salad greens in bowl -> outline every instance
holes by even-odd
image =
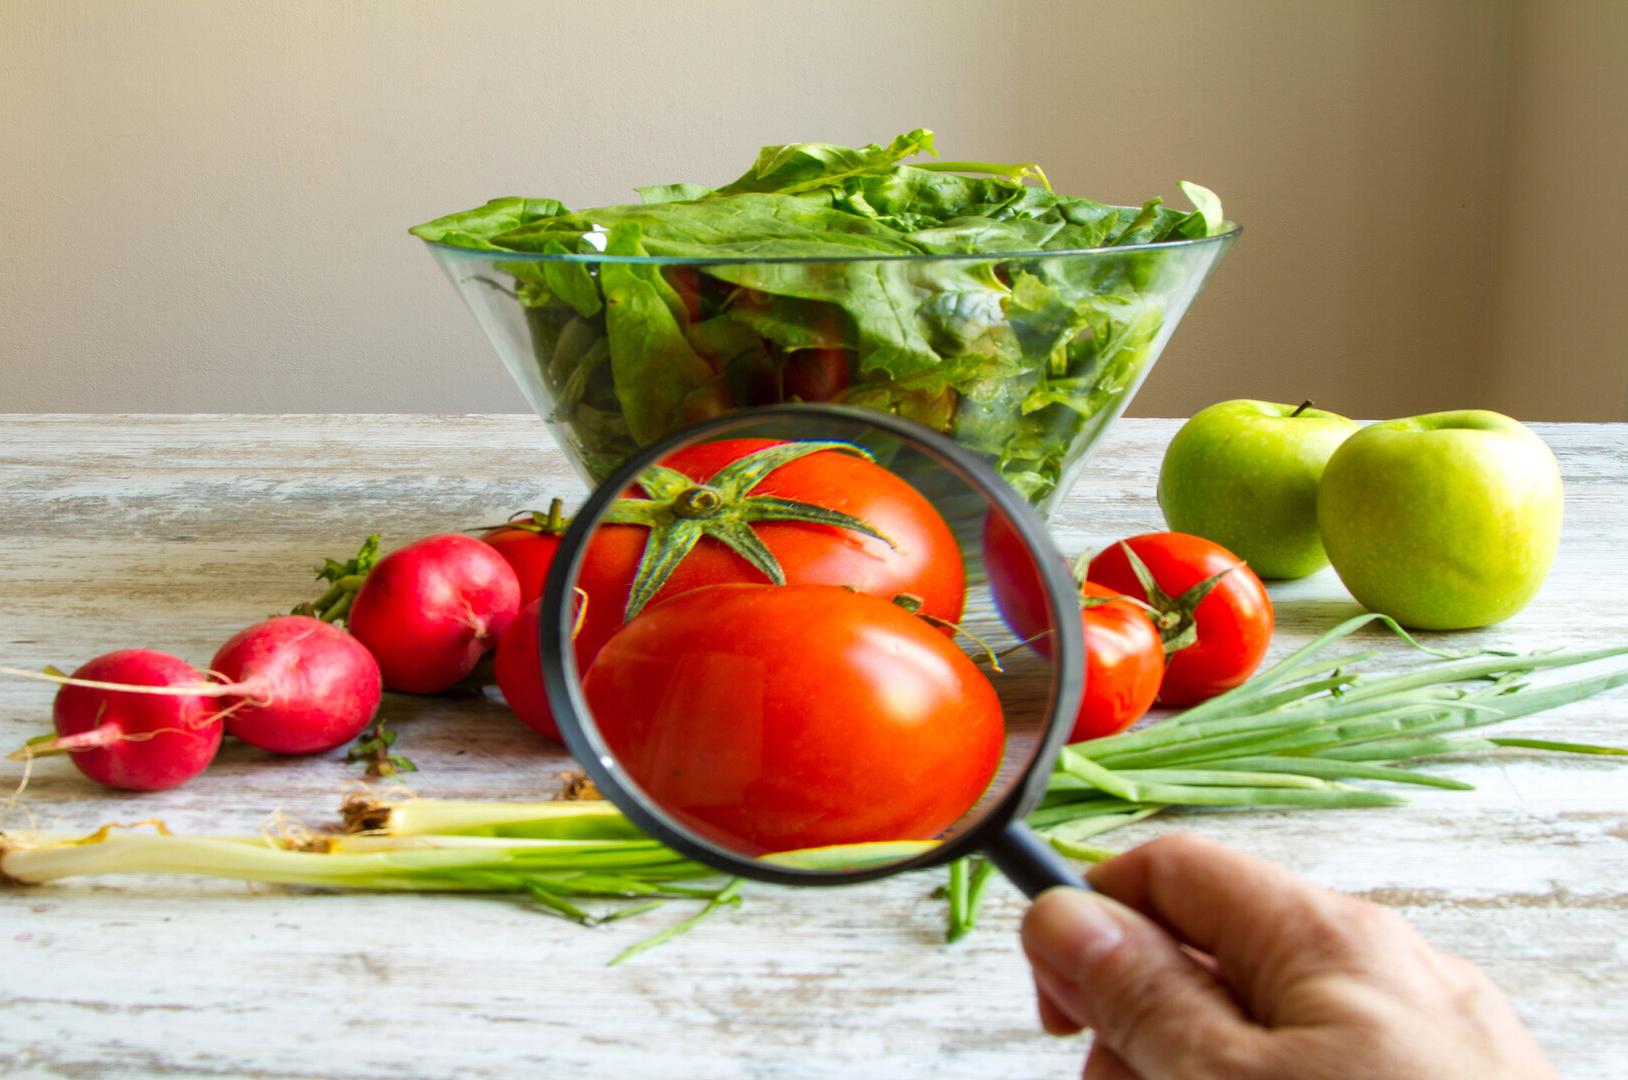
[[[637,203],[573,211],[554,199],[502,198],[415,227],[481,324],[530,401],[590,482],[600,480],[640,447],[722,411],[795,401],[833,402],[883,410],[924,423],[979,453],[1044,513],[1067,490],[1093,443],[1129,403],[1180,319],[1238,232],[1208,189],[1183,182],[1192,211],[1169,209],[1158,199],[1127,208],[1057,194],[1036,165],[906,159],[933,152],[932,132],[918,129],[882,145],[851,148],[816,142],[765,147],[743,176],[718,188],[684,183],[639,188]]]

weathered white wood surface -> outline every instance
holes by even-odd
[[[1066,1076],[1078,1072],[1085,1043],[1042,1036],[1014,933],[1022,902],[1000,885],[971,939],[944,947],[933,873],[829,892],[749,887],[746,905],[621,968],[604,966],[620,948],[685,913],[676,907],[598,930],[576,929],[518,902],[486,898],[335,895],[179,879],[117,878],[0,891],[0,1073],[23,1076],[186,1074],[324,1077],[593,1075],[741,1077]],[[532,417],[11,417],[0,418],[0,656],[13,665],[72,664],[113,647],[148,646],[205,662],[228,633],[313,592],[308,567],[322,555],[344,556],[371,529],[393,542],[490,521],[582,488]],[[1121,846],[1179,827],[1276,859],[1327,883],[1397,906],[1440,946],[1479,961],[1506,988],[1567,1077],[1622,1077],[1628,1049],[1628,769],[1607,761],[1511,755],[1439,766],[1480,786],[1476,792],[1419,791],[1410,807],[1378,810],[1173,815],[1111,837]],[[1540,599],[1510,624],[1456,641],[1496,640],[1528,647],[1628,639],[1628,427],[1544,426],[1569,485],[1561,561]],[[159,815],[178,831],[255,831],[273,811],[325,821],[356,774],[340,757],[285,761],[233,743],[208,773],[173,793],[117,796],[91,787],[63,760],[40,761],[21,803],[0,826],[83,827]],[[388,701],[425,796],[518,798],[550,791],[566,761],[490,700]],[[1151,490],[1172,421],[1122,421],[1054,522],[1069,554],[1161,523]],[[1281,654],[1356,608],[1329,572],[1275,590]],[[1628,696],[1618,695],[1519,723],[1526,733],[1628,744]],[[49,687],[0,682],[0,746],[14,746],[49,722]],[[14,788],[22,766],[0,762],[0,790]]]

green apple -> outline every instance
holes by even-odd
[[[1232,400],[1211,405],[1194,415],[1176,434],[1165,453],[1159,477],[1158,500],[1170,529],[1208,538],[1237,554],[1262,578],[1301,578],[1329,564],[1318,532],[1316,508],[1319,481],[1330,455],[1359,428],[1352,420],[1324,410],[1253,400]]]
[[[1434,413],[1375,424],[1352,436],[1329,460],[1318,496],[1318,518],[1324,545],[1341,580],[1362,605],[1418,629],[1457,629],[1484,626],[1504,620],[1524,607],[1540,589],[1556,554],[1562,518],[1562,482],[1554,455],[1539,437],[1515,419],[1483,409]]]

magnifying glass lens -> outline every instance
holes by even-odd
[[[656,838],[725,870],[775,880],[846,881],[950,858],[978,846],[1032,803],[1079,698],[1079,614],[1064,567],[1032,513],[993,472],[932,432],[889,417],[817,406],[727,416],[649,450],[596,492],[563,539],[551,573],[540,626],[545,678],[561,733],[601,789]]]

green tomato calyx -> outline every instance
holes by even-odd
[[[1167,656],[1196,643],[1198,639],[1196,617],[1196,610],[1204,598],[1229,574],[1245,563],[1241,561],[1199,582],[1173,598],[1158,585],[1149,569],[1128,545],[1122,542],[1118,545],[1126,557],[1131,570],[1147,595],[1147,606],[1152,609],[1150,616],[1160,633],[1164,651]]]
[[[723,497],[714,487],[698,486],[687,490],[673,500],[672,505],[673,512],[680,517],[698,520],[714,517],[724,505]]]
[[[561,535],[569,524],[569,519],[564,516],[564,500],[557,497],[551,500],[548,512],[525,510],[517,512],[501,525],[486,525],[463,531],[470,532],[484,532],[500,529],[513,529],[532,533],[536,535]]]
[[[650,497],[618,499],[607,511],[601,523],[638,525],[650,529],[624,612],[624,620],[631,620],[648,604],[704,535],[723,543],[778,586],[787,582],[778,561],[751,526],[753,522],[792,521],[829,525],[858,532],[896,548],[894,542],[864,520],[835,509],[771,495],[751,495],[752,490],[776,468],[811,454],[829,450],[853,453],[873,462],[873,455],[849,442],[808,440],[778,444],[750,453],[723,467],[703,483],[665,466],[653,465],[640,474],[638,484]]]

